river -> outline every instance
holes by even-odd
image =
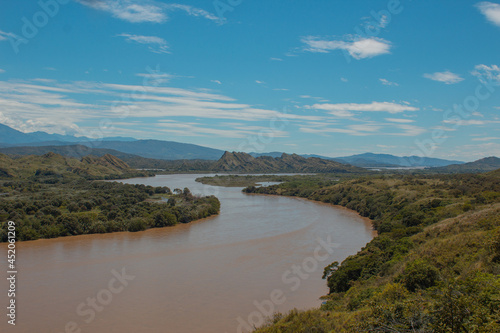
[[[194,194],[215,195],[222,201],[220,215],[187,224],[135,233],[124,232],[109,234],[87,235],[17,243],[16,328],[7,324],[6,310],[8,285],[5,277],[0,283],[0,292],[3,311],[0,332],[67,333],[128,333],[198,333],[243,332],[251,326],[261,324],[264,316],[276,311],[287,311],[294,308],[303,309],[320,306],[321,302],[318,298],[328,292],[325,280],[321,279],[323,268],[333,261],[341,261],[359,250],[375,236],[369,221],[346,209],[296,198],[243,194],[240,188],[229,188],[204,185],[193,180],[201,175],[161,175],[149,178],[127,179],[124,183],[168,186],[172,189],[188,187]],[[6,244],[1,244],[0,267],[6,268]]]

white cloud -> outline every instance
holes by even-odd
[[[417,126],[404,124],[389,124],[371,123],[348,125],[340,128],[338,127],[329,127],[330,124],[322,123],[309,123],[299,129],[301,132],[321,135],[326,135],[330,133],[338,133],[347,134],[355,136],[383,135],[392,136],[416,136],[425,132],[425,129]]]
[[[481,2],[476,5],[482,14],[485,15],[488,20],[494,24],[498,26],[500,26],[500,4],[488,2]]]
[[[457,125],[463,126],[478,125],[485,125],[487,122],[480,120],[476,120],[452,119],[447,119],[449,120],[444,120],[443,123]]]
[[[158,86],[162,84],[166,83],[170,81],[170,79],[174,78],[176,76],[166,73],[162,73],[158,71],[152,71],[149,73],[137,73],[136,76],[143,77],[144,79],[144,85]]]
[[[348,82],[348,79],[344,78],[345,77],[341,77],[340,80],[343,82]]]
[[[500,67],[496,65],[486,66],[488,65],[481,64],[480,65],[476,65],[474,71],[471,72],[471,74],[477,77],[481,82],[485,84],[490,83],[492,82],[496,84],[500,84]]]
[[[0,74],[3,73],[5,73],[5,70],[4,69],[0,69]]]
[[[484,158],[486,156],[500,156],[500,143],[492,142],[485,143],[470,145],[465,145],[456,147],[455,150],[456,155],[463,156],[469,160],[476,160],[480,158]]]
[[[500,140],[500,137],[484,137],[482,138],[473,138],[470,140],[475,141],[487,141]]]
[[[156,23],[164,23],[168,18],[162,6],[153,2],[144,2],[138,3],[137,1],[127,0],[76,0],[80,3],[91,8],[111,13],[113,17],[133,23],[141,23],[145,22]]]
[[[168,48],[167,42],[163,39],[159,37],[153,36],[146,36],[126,34],[121,34],[117,37],[122,37],[126,38],[126,41],[131,42],[135,42],[141,44],[149,45],[150,50],[155,53],[169,53]]]
[[[223,83],[221,81],[217,80],[211,80],[211,82],[221,85]]]
[[[416,121],[409,119],[392,118],[385,118],[386,121],[397,123],[412,123]]]
[[[280,58],[276,58],[272,57],[274,58],[270,58],[270,60],[275,61],[282,61],[284,60]]]
[[[452,128],[443,126],[436,126],[431,129],[433,129],[443,131],[450,132],[458,130],[456,128]]]
[[[420,109],[418,108],[406,105],[393,103],[389,102],[374,102],[367,104],[348,103],[334,104],[315,104],[311,106],[306,106],[306,108],[329,111],[330,114],[338,115],[344,113],[346,117],[352,115],[352,112],[356,111],[365,112],[387,112],[392,114],[399,113],[407,111],[417,111]]]
[[[449,71],[444,71],[446,72],[437,72],[432,74],[428,74],[428,73],[424,74],[423,77],[436,81],[445,83],[446,84],[455,84],[460,82],[464,80],[463,78],[456,74]]]
[[[399,84],[395,82],[388,81],[387,79],[381,78],[379,80],[383,85],[394,86],[399,86]]]
[[[258,84],[265,84],[265,82],[257,80],[254,81]]]
[[[169,10],[181,10],[187,13],[188,15],[196,17],[201,17],[214,21],[220,21],[219,17],[211,13],[199,8],[193,7],[188,5],[178,4],[168,4],[164,6]]]
[[[94,9],[110,13],[114,17],[132,23],[142,23],[146,22],[151,23],[164,23],[169,19],[168,12],[171,11],[179,10],[184,12],[191,16],[198,17],[202,17],[214,21],[219,21],[219,18],[213,14],[202,9],[182,4],[164,4],[160,2],[156,2],[151,0],[147,1],[121,0],[76,0],[77,2]]]
[[[401,124],[397,125],[395,127],[404,131],[400,133],[388,133],[389,135],[400,136],[417,136],[427,131],[424,128],[413,125]]]
[[[269,128],[258,126],[238,126],[230,129],[224,128],[218,128],[208,127],[204,124],[192,122],[181,122],[170,120],[160,120],[156,126],[161,128],[163,132],[171,133],[177,135],[190,137],[195,136],[199,136],[203,137],[212,136],[227,138],[246,138],[252,135],[257,135],[260,133],[272,132]],[[272,130],[273,137],[288,137],[288,133],[280,130]]]
[[[376,56],[390,53],[391,43],[381,38],[360,38],[353,41],[331,40],[320,39],[320,37],[311,36],[303,37],[301,41],[307,45],[304,50],[309,52],[324,53],[328,53],[334,50],[344,50],[351,56],[356,59],[360,59],[371,58]]]
[[[60,83],[56,81],[40,81],[35,79],[30,81],[0,81],[0,98],[1,122],[23,131],[45,131],[63,134],[70,130],[78,135],[89,136],[93,135],[83,124],[99,123],[102,119],[109,119],[114,127],[118,127],[120,123],[139,125],[177,117],[189,117],[206,120],[212,119],[211,123],[220,123],[226,119],[249,122],[268,121],[274,119],[285,119],[290,122],[321,121],[324,117],[303,115],[256,108],[249,105],[235,102],[233,98],[208,92],[201,89],[190,90],[181,88],[115,84],[84,81],[67,83]],[[249,131],[258,132],[255,127],[245,125],[240,128],[235,128],[241,135]],[[78,99],[85,100],[92,99],[92,104],[82,103]],[[151,137],[150,132],[144,131],[143,137]],[[217,134],[213,131],[205,130],[206,135]],[[107,132],[102,135],[113,136],[117,133]],[[277,136],[285,133],[277,132]],[[59,124],[55,128],[53,124]]]
[[[5,32],[0,30],[0,41],[5,41],[10,37],[17,37],[12,33]]]

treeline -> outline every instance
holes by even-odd
[[[492,173],[481,175],[409,175],[365,177],[329,186],[320,186],[312,181],[302,183],[298,180],[268,187],[247,187],[244,192],[297,196],[342,206],[355,210],[363,216],[371,218],[379,234],[358,253],[349,257],[340,264],[335,262],[325,268],[324,275],[330,289],[328,301],[321,309],[275,316],[260,332],[307,332],[314,327],[315,332],[345,331],[350,332],[500,332],[500,178]]]
[[[219,213],[220,203],[215,196],[205,197],[195,196],[186,187],[184,190],[176,189],[172,192],[168,187],[154,187],[142,185],[133,185],[111,182],[90,182],[82,180],[70,183],[60,183],[56,186],[29,181],[5,181],[0,189],[3,194],[0,204],[0,221],[16,221],[17,240],[32,240],[40,238],[51,238],[63,236],[124,231],[138,231],[150,228],[163,227],[188,222]],[[7,241],[7,222],[0,224],[0,241]]]

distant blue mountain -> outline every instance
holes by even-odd
[[[401,157],[388,154],[383,154],[366,153],[343,157],[336,157],[334,160],[358,166],[367,167],[440,167],[455,164],[463,164],[464,162],[460,161],[426,157],[410,156],[405,156]]]
[[[302,154],[301,156],[306,158],[311,157],[315,157],[323,159],[331,160],[360,167],[370,168],[391,167],[441,167],[454,164],[462,164],[465,162],[435,158],[412,156],[405,156],[401,157],[388,154],[365,153],[361,154],[343,157],[329,157],[313,154]],[[279,157],[283,153],[279,152],[272,152],[270,153],[250,153],[253,157],[266,156]]]
[[[147,158],[168,160],[193,159],[218,160],[223,155],[224,151],[192,144],[157,140],[141,140],[125,137],[115,137],[96,140],[84,137],[77,137],[69,135],[50,134],[43,132],[23,133],[0,123],[0,147],[41,146],[83,145],[92,148],[112,149],[123,153],[136,155]],[[453,164],[463,164],[464,162],[425,157],[421,158],[416,156],[402,157],[386,154],[365,153],[351,156],[331,158],[319,155],[299,155],[303,157],[316,157],[361,167],[441,167]],[[254,157],[265,156],[280,158],[284,152],[254,153],[249,154]]]
[[[39,131],[38,132],[24,133],[2,124],[0,124],[0,143],[4,146],[12,145],[29,144],[52,142],[69,142],[74,143],[84,141],[96,141],[95,139],[91,139],[86,137],[77,137],[69,135],[51,134]],[[112,138],[107,138],[101,139],[107,141],[137,141],[133,138],[123,137],[114,137]]]
[[[110,149],[147,158],[168,160],[193,159],[218,160],[224,153],[224,151],[192,144],[188,144],[170,141],[152,140],[138,140],[133,138],[121,137],[113,137],[96,140],[84,137],[76,137],[68,135],[50,134],[42,132],[26,133],[21,132],[4,125],[0,124],[0,147],[14,147],[29,146],[33,147],[52,146],[82,145],[92,148]]]

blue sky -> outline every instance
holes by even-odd
[[[167,1],[95,0],[20,0],[1,3],[0,15],[0,122],[25,132],[40,131],[97,138],[116,136],[168,140],[198,144],[231,151],[279,151],[339,156],[368,152],[450,158],[468,161],[491,155],[500,156],[500,4],[496,2],[433,0],[288,1],[232,0],[171,2]]]

